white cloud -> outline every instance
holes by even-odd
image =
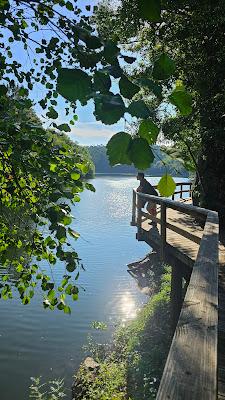
[[[104,139],[104,138],[108,139],[116,132],[118,132],[118,127],[114,126],[107,127],[100,122],[85,122],[87,123],[78,122],[75,126],[71,127],[70,138],[76,140],[76,138],[90,138],[88,139],[96,138],[100,138]]]

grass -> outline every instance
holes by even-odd
[[[155,293],[141,310],[135,320],[124,326],[117,329],[110,351],[103,352],[102,348],[92,347],[92,355],[99,364],[99,369],[97,374],[89,373],[82,367],[78,370],[77,379],[81,383],[82,391],[78,399],[87,400],[142,400],[146,399],[150,400],[155,399],[160,380],[168,352],[171,340],[170,321],[170,288],[171,284],[170,277],[170,268],[165,266],[160,279],[156,278],[157,283]]]

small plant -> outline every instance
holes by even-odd
[[[91,327],[97,330],[107,330],[108,328],[107,324],[103,322],[99,321],[93,321],[91,325]]]
[[[65,391],[64,380],[62,379],[57,379],[50,381],[47,383],[42,383],[41,381],[41,377],[31,377],[32,385],[31,383],[30,389],[30,393],[29,397],[30,399],[41,400],[58,400],[63,398],[66,397]]]

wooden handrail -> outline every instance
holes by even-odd
[[[218,214],[209,210],[198,255],[196,260],[183,304],[181,312],[170,349],[158,392],[157,396],[157,400],[163,400],[167,399],[176,400],[217,400],[217,353],[218,321]]]
[[[161,211],[161,218],[157,220],[161,227],[161,236],[160,253],[161,259],[165,261],[166,241],[166,233],[168,228],[182,236],[200,244],[198,254],[193,267],[189,285],[182,306],[178,321],[157,395],[157,400],[216,400],[217,396],[217,340],[218,318],[218,239],[219,228],[218,214],[213,211],[166,198],[140,193],[133,190],[133,224],[137,225],[139,238],[142,233],[142,216],[149,218],[147,212],[142,211],[142,205],[138,198],[160,205]],[[167,208],[171,208],[180,212],[205,221],[202,239],[198,238],[183,229],[167,222],[166,213]],[[182,279],[172,274],[174,279],[181,279],[178,286],[182,289]],[[182,186],[187,184],[182,181]]]

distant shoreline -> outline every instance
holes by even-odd
[[[110,176],[131,176],[136,177],[136,172],[135,174],[131,173],[120,173],[104,172],[95,172],[95,173],[94,177],[99,175]],[[161,177],[164,175],[154,174],[145,174],[146,177]],[[171,176],[179,178],[190,179],[190,177],[188,177],[180,175],[174,175],[174,174]]]

